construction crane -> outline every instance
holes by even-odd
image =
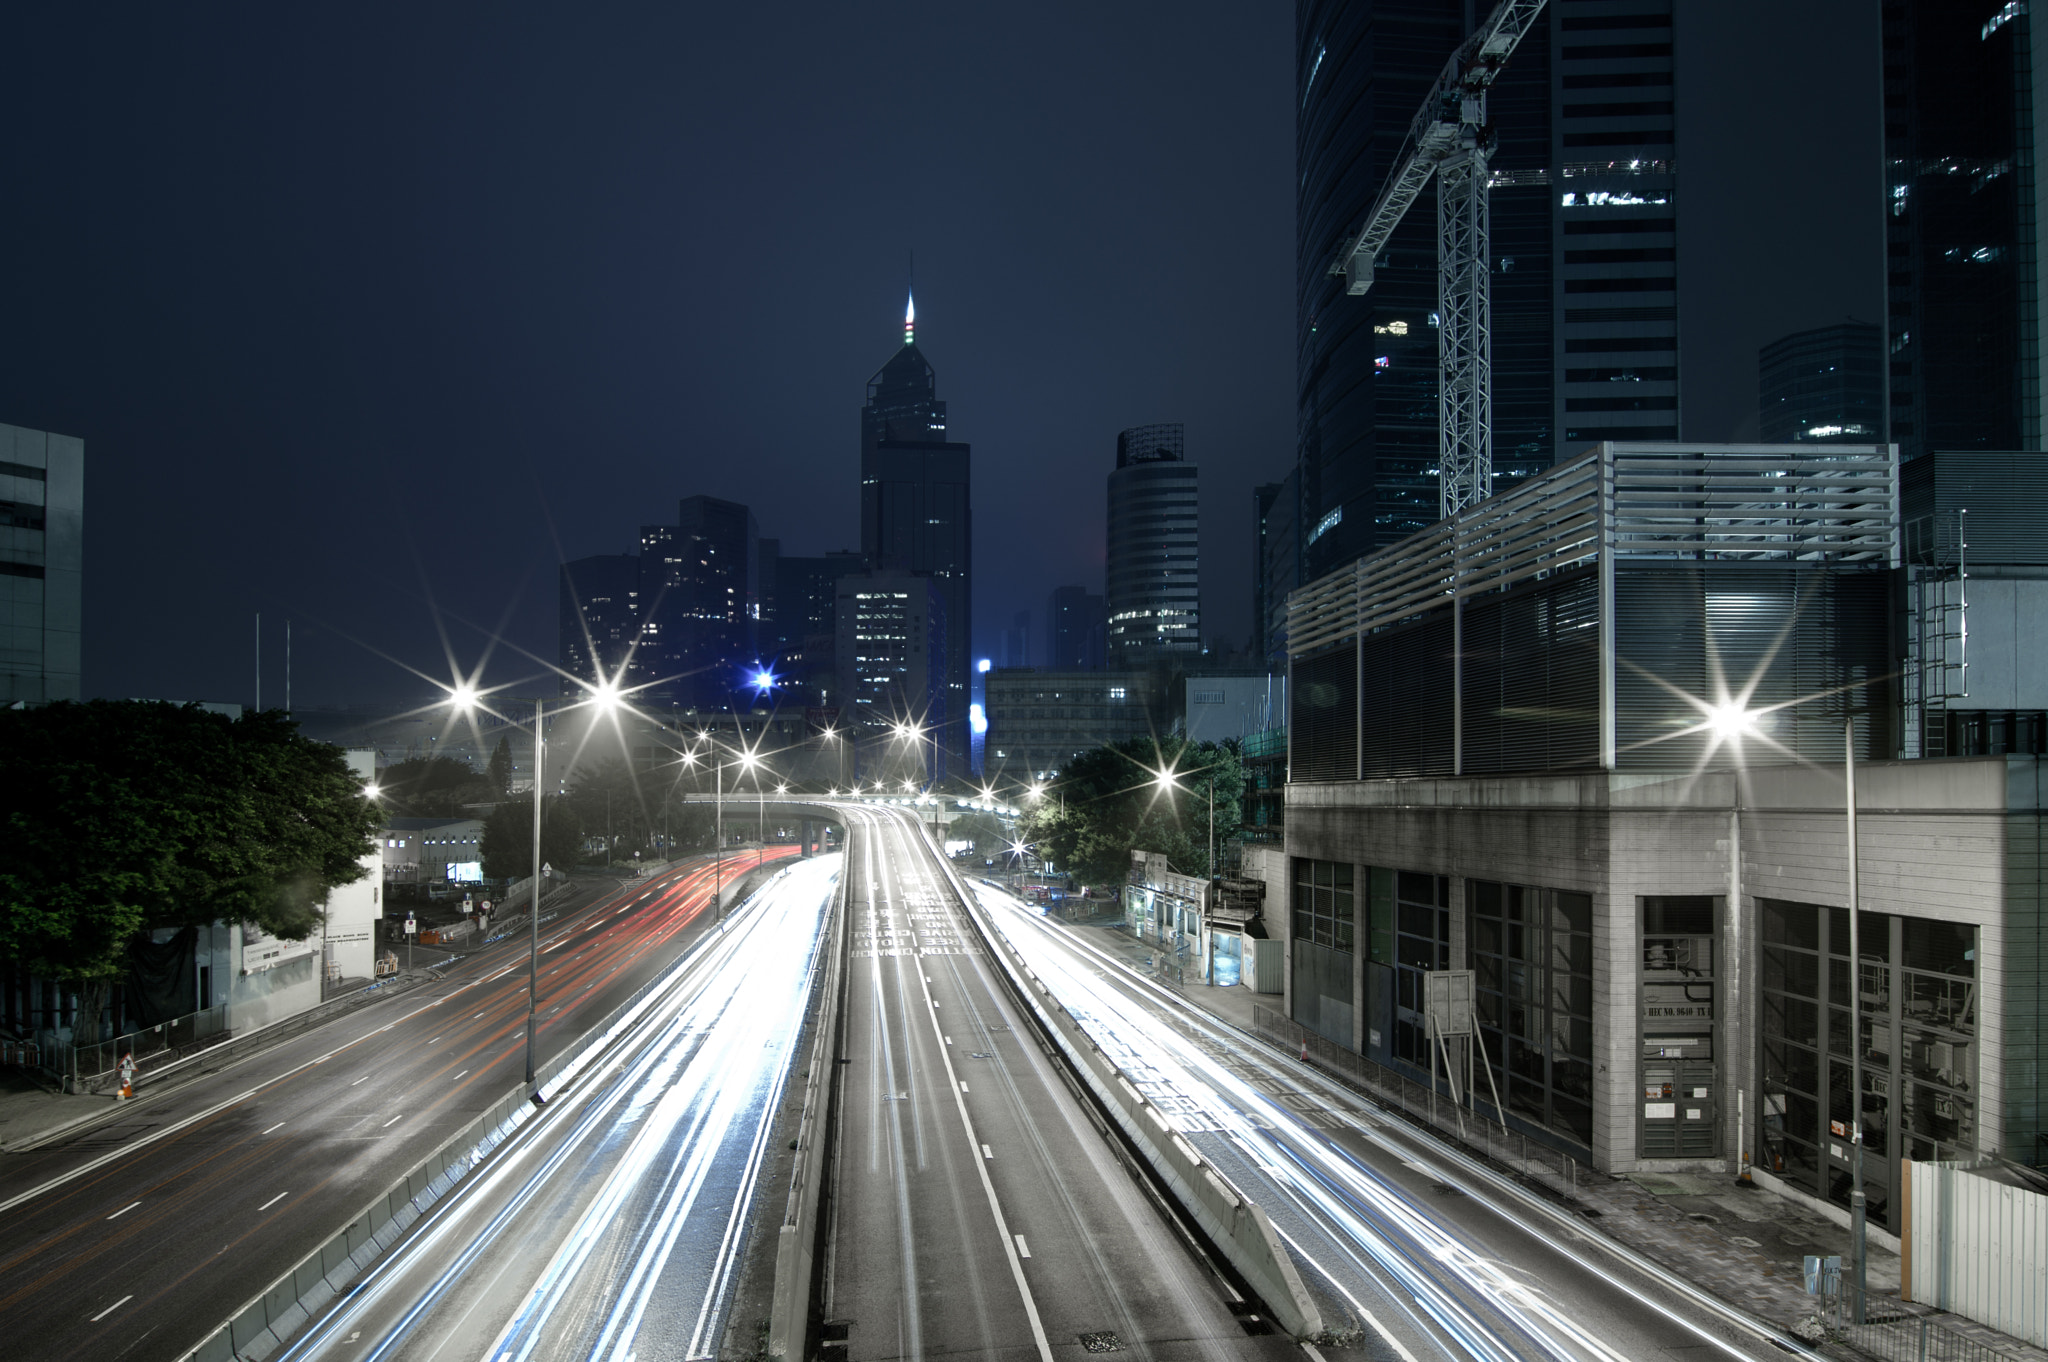
[[[1374,260],[1433,174],[1438,185],[1440,515],[1446,519],[1492,494],[1489,163],[1495,139],[1487,118],[1486,93],[1544,7],[1545,0],[1502,0],[1449,59],[1414,119],[1387,180],[1359,235],[1343,248],[1330,273],[1345,275],[1350,296],[1362,295],[1372,287]]]

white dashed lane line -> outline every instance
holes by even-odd
[[[115,1219],[140,1206],[143,1202],[137,1201],[106,1217],[110,1221]]]

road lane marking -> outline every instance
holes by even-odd
[[[470,1071],[466,1069],[457,1074],[452,1081],[456,1081],[466,1075]]]
[[[949,1036],[945,1038],[945,1043],[950,1046],[954,1043],[952,1038]]]
[[[279,1122],[260,1133],[260,1135],[266,1135],[282,1127],[286,1122]]]
[[[106,1217],[106,1219],[110,1221],[140,1206],[143,1202],[137,1201]]]
[[[395,1116],[389,1121],[385,1122],[381,1129],[387,1128],[403,1118],[403,1112],[397,1116]]]
[[[367,1080],[370,1075],[366,1074],[351,1082],[350,1086],[355,1086]]]
[[[289,1192],[283,1192],[274,1197],[258,1208],[259,1212],[266,1210],[289,1195]]]
[[[1022,1234],[1013,1234],[1020,1258],[1028,1259],[1032,1256]]]
[[[989,1146],[984,1143],[981,1148],[985,1159],[992,1159],[993,1155]]]
[[[123,1297],[105,1310],[91,1318],[90,1322],[98,1322],[134,1298],[132,1294]]]
[[[959,1085],[962,1092],[966,1092],[970,1090],[966,1081],[960,1081]]]
[[[429,1040],[428,1045],[431,1045],[438,1042],[441,1037],[438,1035]]]

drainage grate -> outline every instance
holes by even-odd
[[[1115,1332],[1105,1331],[1078,1334],[1078,1338],[1085,1353],[1111,1353],[1125,1350],[1125,1345]]]

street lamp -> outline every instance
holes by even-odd
[[[536,1055],[538,928],[543,879],[542,838],[546,701],[545,697],[502,697],[533,704],[534,769],[533,774],[534,810],[530,888],[529,996],[526,1024],[525,1079],[532,1101],[540,1102],[536,1084]],[[587,688],[586,697],[558,708],[592,707],[604,713],[613,710],[621,700],[616,685],[606,683]],[[466,681],[450,689],[449,704],[466,713],[482,703],[477,689]],[[506,721],[516,727],[516,721]]]

